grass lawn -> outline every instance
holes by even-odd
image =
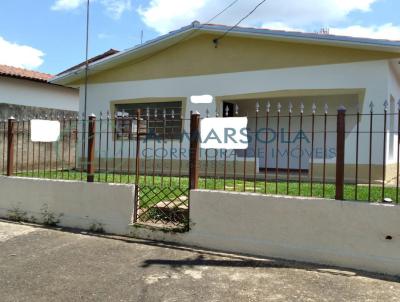
[[[208,178],[206,182],[204,178],[199,178],[199,189],[206,189],[245,192],[253,192],[265,194],[277,194],[297,196],[311,196],[311,184],[307,182],[302,183],[299,189],[299,182],[290,182],[288,185],[285,181],[276,183],[271,180],[271,182],[257,181],[248,181],[228,179],[225,180]],[[188,188],[188,177],[179,177],[159,176],[140,176],[139,184],[143,185],[160,187],[171,188],[169,195],[171,198],[182,193],[178,188],[184,189]],[[17,176],[22,176],[51,179],[80,180],[86,181],[86,173],[74,171],[52,171],[40,172],[37,171],[33,172],[22,172],[17,174]],[[127,184],[135,182],[135,175],[104,173],[96,173],[95,180],[97,182],[122,183]],[[355,185],[345,185],[344,194],[345,200],[351,200],[368,201],[368,185],[357,185],[357,199],[355,195]],[[316,197],[335,198],[335,184],[325,184],[325,190],[322,183],[313,183],[312,196]],[[381,201],[382,191],[382,186],[372,185],[370,195],[370,201]],[[385,196],[391,199],[396,202],[396,187],[385,187]],[[177,190],[173,191],[174,187]]]

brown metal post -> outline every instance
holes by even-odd
[[[199,164],[200,150],[199,146],[200,140],[200,114],[197,112],[191,114],[190,127],[190,142],[189,165],[189,188],[190,190],[198,188],[199,170]]]
[[[136,129],[136,160],[135,183],[136,187],[139,183],[140,171],[140,127],[141,113],[140,109],[138,109],[136,115],[137,126]]]
[[[138,212],[139,187],[140,181],[140,129],[141,111],[142,110],[138,109],[136,115],[136,147],[135,170],[135,188],[134,205],[134,209],[133,222],[135,223],[137,222]]]
[[[11,116],[8,120],[8,134],[7,153],[7,176],[12,176],[13,174],[14,160],[14,149],[15,123],[15,118]]]
[[[345,115],[346,109],[342,106],[338,109],[337,120],[337,143],[336,172],[336,191],[335,200],[344,200],[344,171],[345,149]]]
[[[87,167],[87,182],[94,182],[95,166],[94,168],[95,154],[95,141],[96,129],[95,131],[96,123],[96,116],[93,114],[89,116],[88,133],[88,146]]]

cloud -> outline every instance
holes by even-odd
[[[391,23],[388,23],[383,25],[377,26],[376,25],[370,26],[363,26],[357,25],[341,28],[330,28],[330,34],[339,35],[351,36],[356,37],[361,37],[381,39],[395,40],[400,41],[400,26],[397,26]]]
[[[130,0],[102,0],[101,2],[103,6],[105,6],[106,11],[108,15],[114,19],[119,19],[125,11],[130,11],[132,7],[131,2]]]
[[[302,32],[306,31],[304,29],[290,26],[282,22],[270,22],[266,23],[261,24],[261,28],[273,29],[274,30],[293,31]]]
[[[100,3],[104,8],[107,15],[114,19],[119,19],[124,12],[131,10],[132,6],[131,4],[131,0],[91,0],[91,2]],[[87,2],[86,0],[56,0],[51,7],[52,10],[59,11],[63,11],[61,10],[68,11],[75,10],[79,8]]]
[[[344,20],[350,12],[357,11],[361,11],[366,12],[370,10],[373,3],[380,0],[326,0],[322,1],[310,0],[286,0],[284,3],[280,0],[270,0],[265,3],[243,23],[243,25],[259,27],[264,24],[272,23],[276,24],[280,23],[290,27],[301,28],[318,25],[326,26],[332,23]],[[231,0],[152,0],[145,6],[139,6],[138,12],[145,24],[162,34],[188,24],[194,20],[205,22],[221,11],[233,1]],[[215,20],[216,23],[229,24],[234,24],[257,4],[260,0],[249,0],[238,2],[227,11]]]
[[[57,0],[51,7],[52,10],[57,10],[55,11],[64,10],[72,10],[76,9],[85,3],[85,0]]]
[[[23,68],[31,69],[35,69],[44,63],[43,56],[45,55],[42,51],[26,45],[22,45],[15,43],[10,42],[6,40],[0,36],[0,64],[3,64]]]
[[[152,28],[156,31],[162,34],[188,24],[194,20],[197,19],[204,21],[202,10],[207,10],[208,0],[151,0],[148,6],[146,7],[139,6],[138,12],[141,17],[143,22],[148,26]],[[213,6],[219,6],[217,3]]]
[[[381,25],[376,25],[366,26],[356,25],[345,27],[326,27],[329,29],[329,33],[333,35],[348,36],[366,38],[393,40],[400,41],[400,26],[395,25],[392,23],[388,23]],[[305,28],[292,27],[284,23],[280,22],[272,22],[268,23],[264,23],[262,26],[264,28],[289,31],[306,32]],[[315,30],[318,32],[320,30]]]
[[[107,39],[112,37],[112,35],[105,33],[98,33],[97,35],[98,39]]]

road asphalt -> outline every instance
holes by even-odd
[[[120,237],[91,234],[72,230],[58,229],[0,221],[0,301],[186,301],[400,301],[400,278],[372,274],[356,271],[271,259],[261,259],[206,251],[149,241]]]

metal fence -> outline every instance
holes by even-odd
[[[76,116],[47,118],[60,121],[61,133],[58,142],[31,142],[31,119],[19,120],[11,119],[0,122],[0,140],[1,172],[5,175],[100,182],[127,183],[136,184],[135,209],[134,221],[175,226],[187,226],[189,219],[189,191],[196,188],[269,194],[278,194],[379,202],[390,199],[399,203],[399,110],[389,110],[386,101],[381,112],[374,112],[372,104],[369,113],[362,113],[357,109],[347,111],[343,108],[330,112],[327,106],[306,108],[301,104],[296,108],[290,104],[284,107],[279,104],[274,109],[267,103],[264,109],[257,102],[251,112],[242,113],[238,106],[224,109],[222,115],[216,112],[215,116],[228,117],[247,116],[248,126],[244,133],[249,144],[246,150],[200,149],[200,121],[210,116],[208,112],[202,117],[196,112],[188,118],[175,114],[174,109],[160,111],[156,109],[138,110],[134,116],[124,112],[113,115],[109,114],[82,118]]]
[[[1,170],[3,175],[47,178],[78,179],[78,175],[71,175],[71,171],[83,171],[83,167],[78,155],[78,134],[77,127],[79,120],[75,117],[64,117],[59,120],[62,129],[60,137],[57,142],[43,143],[45,142],[33,142],[30,140],[31,132],[30,120],[16,120],[12,118],[7,121],[0,121],[0,137],[0,149],[2,153]],[[79,178],[83,180],[83,176]]]

